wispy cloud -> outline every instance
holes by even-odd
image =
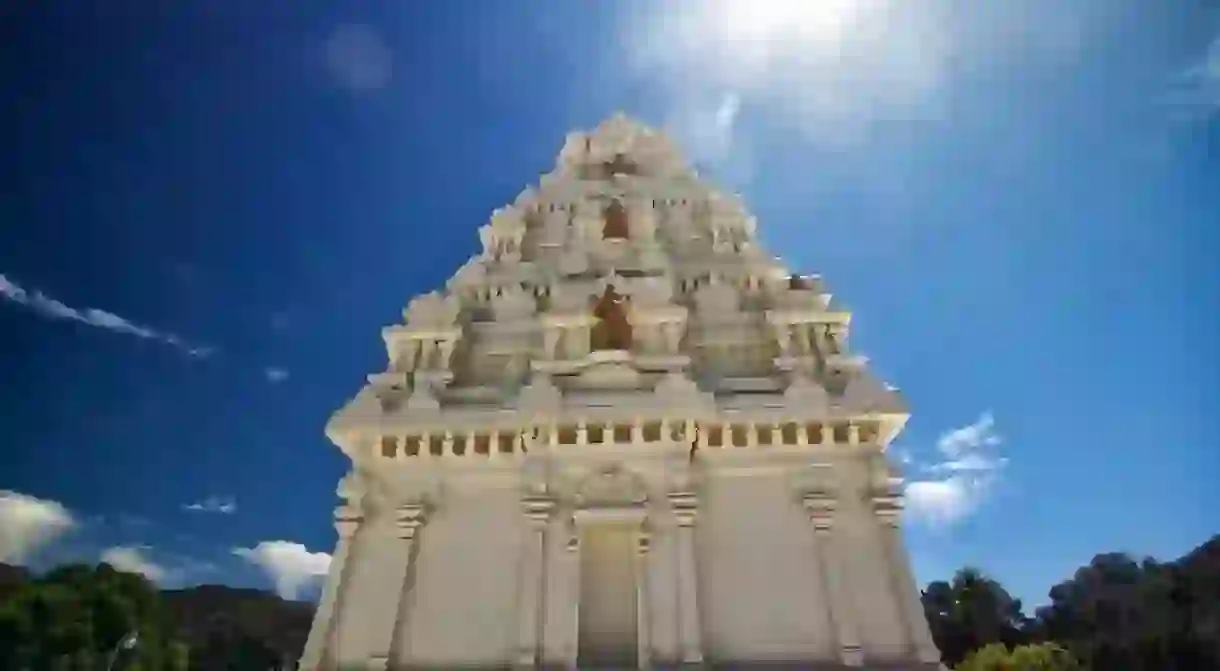
[[[937,444],[939,458],[931,463],[916,466],[925,477],[909,481],[906,487],[907,508],[914,518],[933,526],[949,526],[970,515],[985,501],[1007,465],[1007,460],[996,454],[1003,438],[995,431],[994,416],[986,411],[972,424],[948,431],[941,436]]]
[[[331,555],[322,552],[312,553],[302,544],[281,540],[261,542],[253,548],[234,548],[233,554],[244,559],[262,570],[274,582],[277,593],[285,599],[297,599],[302,588],[314,581],[327,575],[330,566]]]
[[[137,324],[111,312],[94,308],[74,308],[37,290],[27,290],[0,273],[0,297],[27,308],[36,314],[52,319],[74,321],[114,332],[160,342],[174,347],[193,357],[205,357],[213,352],[214,348],[189,343],[178,335]]]
[[[208,574],[215,574],[219,569],[215,563],[207,561],[161,552],[155,552],[153,547],[147,544],[131,544],[108,547],[101,552],[98,559],[122,571],[139,574],[160,585],[181,584]],[[154,560],[154,555],[160,558]]]
[[[325,62],[328,71],[336,84],[351,91],[362,92],[382,89],[391,83],[393,71],[393,56],[389,48],[378,32],[370,26],[362,24],[350,24],[339,27],[325,41]]]
[[[35,552],[79,525],[75,516],[59,502],[39,498],[7,490],[0,490],[0,561],[21,564]]]
[[[130,546],[116,546],[108,548],[101,553],[99,559],[121,571],[140,574],[156,583],[162,583],[172,576],[172,571],[168,568],[149,559],[146,554],[151,548],[146,545],[134,545]]]
[[[273,383],[277,383],[285,381],[290,377],[290,373],[287,369],[279,367],[268,367],[264,369],[264,373],[267,380]]]
[[[1189,119],[1208,118],[1220,112],[1220,32],[1217,32],[1200,56],[1174,78],[1168,101],[1178,114]]]
[[[741,105],[741,99],[736,93],[730,92],[707,99],[695,101],[672,109],[670,117],[666,122],[666,126],[679,140],[684,148],[697,162],[717,162],[729,155],[732,145],[734,127]]]
[[[236,500],[232,497],[210,496],[201,501],[195,502],[182,506],[183,510],[191,512],[225,514],[234,514],[237,510]]]

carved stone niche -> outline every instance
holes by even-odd
[[[493,211],[491,222],[478,230],[484,249],[484,256],[490,258],[510,263],[518,262],[521,258],[521,249],[526,230],[523,212],[511,206]]]
[[[740,308],[740,296],[735,288],[723,282],[713,282],[699,288],[695,293],[694,297],[697,310],[703,320],[715,320],[720,317],[737,313]]]
[[[447,288],[460,291],[480,287],[484,282],[487,276],[483,258],[475,257],[470,259],[464,264],[459,269],[447,282]]]
[[[576,203],[572,217],[572,239],[569,245],[579,250],[587,250],[589,241],[601,239],[603,235],[605,203],[590,199],[586,199]]]
[[[508,322],[531,318],[536,314],[537,306],[535,298],[525,290],[517,286],[512,286],[492,298],[492,309],[495,320],[499,322]]]
[[[633,307],[642,309],[674,306],[673,301],[673,285],[671,280],[666,277],[649,276],[636,279],[632,283],[630,294]]]
[[[574,492],[574,502],[578,510],[601,509],[642,509],[648,502],[648,492],[646,484],[642,477],[616,463],[601,466],[579,480],[576,484]]]
[[[830,397],[825,388],[803,373],[798,373],[793,375],[792,379],[784,394],[784,405],[789,412],[804,415],[811,413],[823,414],[830,404]]]
[[[628,155],[632,152],[637,138],[643,129],[641,125],[632,121],[621,113],[617,113],[601,123],[588,138],[588,150],[587,159],[599,163],[607,163],[612,161],[617,157]]]
[[[637,199],[630,199],[626,205],[627,221],[630,228],[631,236],[634,240],[645,241],[653,240],[657,224],[656,213],[650,200]]]
[[[336,488],[336,494],[343,502],[335,516],[354,518],[363,517],[376,512],[385,502],[385,492],[376,482],[373,476],[363,470],[353,469],[346,473],[338,482]]]
[[[414,329],[447,330],[453,327],[457,322],[460,312],[460,304],[458,298],[454,295],[443,296],[438,292],[434,291],[419,296],[413,299],[404,312],[404,317],[408,326]]]

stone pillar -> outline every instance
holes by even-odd
[[[418,529],[425,522],[425,508],[420,504],[405,504],[395,511],[397,534],[402,543],[392,557],[397,563],[394,573],[400,582],[386,585],[386,589],[378,594],[376,600],[368,605],[372,612],[369,620],[374,628],[368,632],[370,655],[367,661],[368,671],[383,671],[388,668],[395,634],[411,588],[410,582],[411,562],[415,555],[415,543]]]
[[[638,417],[633,419],[631,427],[631,442],[636,446],[641,446],[644,442],[644,431],[643,420]]]
[[[553,360],[557,358],[557,352],[560,335],[559,327],[552,325],[547,325],[544,330],[544,360]]]
[[[829,601],[832,633],[839,652],[840,662],[847,666],[862,666],[864,662],[856,618],[856,614],[845,570],[846,558],[842,556],[841,548],[836,547],[832,533],[836,503],[833,495],[817,492],[808,492],[802,498],[802,502],[810,517],[815,533],[818,570],[822,577],[824,592]]]
[[[786,323],[778,323],[773,326],[780,356],[785,357],[790,356],[791,350],[791,338],[790,325]]]
[[[336,509],[334,525],[339,537],[319,603],[312,622],[309,635],[297,668],[303,671],[315,671],[321,668],[332,641],[335,628],[335,614],[339,610],[345,579],[344,573],[353,537],[362,520],[359,513],[344,506]]]
[[[418,367],[421,370],[428,371],[436,368],[434,354],[437,344],[435,340],[430,338],[421,341],[421,350],[420,361]]]
[[[673,492],[668,495],[678,522],[676,542],[677,560],[677,610],[681,660],[682,664],[701,665],[703,661],[700,620],[700,613],[698,604],[697,579],[693,533],[697,515],[697,496],[692,492]]]
[[[912,573],[910,559],[901,538],[900,523],[901,499],[887,494],[873,497],[874,511],[879,522],[883,555],[892,584],[894,597],[916,659],[922,663],[940,663],[941,655],[932,637],[923,608],[919,591]]]
[[[569,600],[571,611],[569,621],[569,627],[565,640],[566,648],[564,658],[567,671],[578,671],[579,637],[579,624],[581,597],[581,581],[580,530],[576,527],[565,546],[565,557],[568,567],[568,578]]]
[[[532,669],[536,665],[540,649],[542,627],[544,563],[546,546],[546,527],[555,504],[550,498],[531,496],[522,500],[522,507],[527,520],[522,552],[520,591],[518,614],[518,627],[516,669]]]
[[[652,632],[649,572],[648,568],[650,545],[650,539],[649,532],[645,529],[641,529],[637,535],[635,566],[637,602],[637,659],[638,669],[644,670],[651,669],[652,663]]]
[[[501,435],[499,429],[492,429],[488,436],[488,456],[489,460],[496,460],[500,458],[500,445]]]

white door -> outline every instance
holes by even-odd
[[[635,668],[637,663],[637,597],[634,561],[635,530],[630,527],[615,525],[596,525],[583,530],[580,549],[581,589],[579,612],[579,637],[578,662],[581,668],[617,666]]]

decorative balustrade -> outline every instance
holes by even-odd
[[[628,422],[583,421],[530,426],[522,431],[433,431],[401,436],[387,435],[380,439],[378,453],[383,458],[391,460],[442,458],[460,458],[494,460],[522,456],[532,448],[552,449],[556,448],[622,445],[627,448],[677,442],[688,443],[693,433],[695,448],[702,450],[766,449],[772,447],[806,448],[876,444],[881,426],[877,421],[791,422],[756,423],[746,422],[695,422],[691,420],[640,420]]]

